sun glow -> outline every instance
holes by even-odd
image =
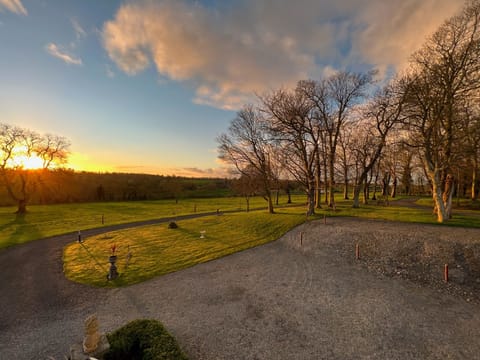
[[[41,169],[43,166],[43,160],[39,157],[35,155],[28,156],[24,155],[19,155],[12,159],[12,164],[13,162],[14,167],[19,167],[24,169],[29,170]]]

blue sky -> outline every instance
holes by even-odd
[[[379,0],[305,0],[293,2],[285,0],[201,1],[174,0],[98,1],[0,0],[0,122],[21,126],[43,133],[53,133],[67,137],[72,142],[70,166],[77,169],[199,176],[224,175],[224,166],[217,161],[215,137],[225,131],[239,106],[255,99],[254,95],[281,86],[290,86],[302,78],[317,78],[340,69],[379,69],[382,76],[405,68],[409,55],[421,45],[425,37],[462,6],[461,0],[394,0],[387,2]]]

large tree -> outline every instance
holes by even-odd
[[[49,134],[41,135],[31,130],[0,123],[0,175],[2,183],[6,188],[9,195],[17,204],[17,213],[21,215],[27,213],[27,204],[32,194],[36,191],[39,184],[37,181],[32,181],[32,173],[36,171],[38,180],[39,172],[63,165],[66,161],[68,157],[70,143],[63,137]],[[38,168],[35,171],[32,167]]]
[[[262,114],[253,105],[248,105],[238,112],[236,117],[232,120],[227,133],[221,134],[217,140],[219,144],[219,158],[233,166],[240,175],[246,177],[259,177],[261,180],[262,188],[268,203],[268,209],[269,213],[274,213],[271,188],[274,180],[270,155],[273,151],[268,128],[267,123]]]
[[[313,104],[301,89],[301,83],[298,88],[292,91],[281,89],[273,92],[261,98],[262,105],[262,109],[269,121],[269,128],[276,145],[281,151],[283,155],[283,159],[282,163],[284,167],[298,182],[302,184],[307,195],[308,206],[307,215],[313,215],[315,212],[315,194],[316,184],[315,177],[316,173],[315,168],[317,156],[319,139],[317,127],[312,114]]]
[[[324,132],[328,159],[329,191],[329,206],[334,207],[334,201],[335,167],[337,156],[337,147],[339,143],[342,129],[344,125],[349,119],[352,109],[365,98],[367,88],[372,82],[373,73],[355,73],[343,71],[318,81],[308,81],[303,83],[302,90],[314,105],[314,112],[315,116],[318,120],[318,127]]]
[[[469,1],[460,13],[447,20],[426,42],[422,48],[413,55],[411,72],[406,78],[405,83],[408,99],[409,130],[413,133],[414,142],[410,145],[417,147],[422,155],[425,169],[431,183],[435,210],[439,222],[447,221],[451,216],[451,210],[454,178],[452,174],[452,167],[463,155],[458,152],[461,132],[461,105],[464,99],[473,96],[480,87],[480,0]]]

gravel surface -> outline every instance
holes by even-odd
[[[72,235],[47,239],[0,251],[2,274],[0,278],[0,359],[45,359],[51,356],[59,360],[67,353],[70,345],[82,341],[83,321],[90,313],[97,313],[102,331],[109,332],[136,318],[154,318],[163,322],[192,359],[480,359],[480,314],[475,294],[464,296],[463,292],[475,292],[475,260],[480,230],[340,218],[330,218],[325,225],[322,220],[307,223],[293,230],[277,241],[126,288],[112,289],[97,289],[69,282],[63,278],[61,258],[62,245],[72,240]],[[443,263],[443,253],[467,266],[448,284],[442,283]],[[429,274],[417,280],[409,263],[429,260]],[[451,242],[458,252],[443,252],[440,245]],[[404,249],[416,249],[417,253],[396,258]],[[360,243],[361,259],[355,260],[355,243]],[[407,265],[397,270],[396,260]],[[300,232],[305,233],[300,244]]]

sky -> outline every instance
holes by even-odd
[[[236,112],[244,104],[255,102],[256,95],[281,87],[293,86],[300,79],[318,79],[340,70],[363,71],[378,68],[380,78],[384,79],[406,68],[409,57],[443,21],[461,9],[464,0],[199,0],[195,1],[179,0],[98,1],[93,0],[0,0],[0,122],[27,128],[43,134],[52,133],[70,139],[72,152],[68,166],[76,170],[143,173],[199,177],[225,176],[225,165],[218,162],[216,138],[227,129]]]

